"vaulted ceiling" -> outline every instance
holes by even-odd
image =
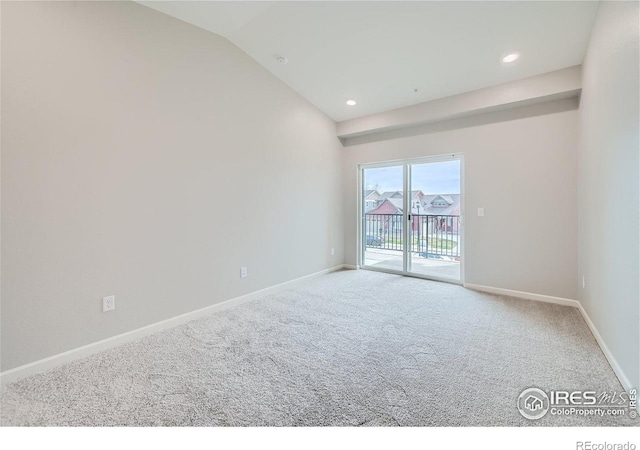
[[[598,2],[507,1],[377,2],[351,1],[291,2],[139,1],[147,6],[223,36],[233,42],[275,75],[336,121],[346,120],[519,79],[579,64],[583,61]],[[516,50],[521,56],[515,63],[502,63],[502,56]],[[286,56],[287,64],[278,63],[277,56]],[[348,99],[357,100],[355,107],[345,104]]]

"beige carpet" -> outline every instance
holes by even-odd
[[[547,416],[535,422],[522,418],[516,408],[517,397],[523,389],[534,385],[546,389],[586,389],[621,392],[622,388],[578,311],[567,307],[477,293],[458,286],[360,270],[340,272],[317,278],[298,288],[293,288],[241,305],[3,387],[1,398],[1,421],[3,425],[264,426],[316,425],[369,426],[629,425],[638,423],[628,418]]]

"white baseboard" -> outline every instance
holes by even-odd
[[[158,322],[124,333],[89,344],[30,363],[0,373],[0,381],[2,385],[18,380],[22,378],[49,370],[69,362],[109,349],[123,344],[190,321],[227,308],[244,303],[275,292],[313,278],[350,267],[351,266],[339,265],[327,269],[234,298],[203,308]]]
[[[567,306],[579,307],[579,302],[576,300],[539,294],[513,290],[492,287],[467,283],[464,283],[463,286],[469,289],[493,294],[514,297],[524,299],[544,302]]]
[[[574,307],[579,310],[590,330],[612,369],[627,393],[630,389],[634,388],[608,347],[586,311],[578,300],[569,299],[525,292],[465,283],[464,287],[470,289],[494,294],[550,303]]]
[[[344,269],[349,270],[357,270],[359,266],[353,265],[344,264],[343,267]]]
[[[624,372],[611,352],[597,329],[581,303],[580,302],[578,308],[605,356],[613,370],[623,387],[627,392],[634,387]]]

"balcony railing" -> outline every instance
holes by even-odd
[[[460,216],[446,215],[428,215],[412,214],[409,251],[425,258],[439,258],[444,256],[454,258],[460,258]],[[403,228],[404,222],[402,214],[367,214],[364,217],[363,229],[366,248],[402,251],[404,247],[404,237]]]

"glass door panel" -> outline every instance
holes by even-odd
[[[405,220],[404,211],[404,172],[405,168],[403,164],[380,167],[362,168],[362,196],[361,200],[362,210],[361,218],[362,256],[361,260],[364,266],[379,269],[404,272],[406,266],[405,262],[404,227]]]
[[[411,216],[409,226],[407,272],[440,279],[461,281],[461,203],[461,161],[457,159],[409,165],[410,190],[409,195]]]

